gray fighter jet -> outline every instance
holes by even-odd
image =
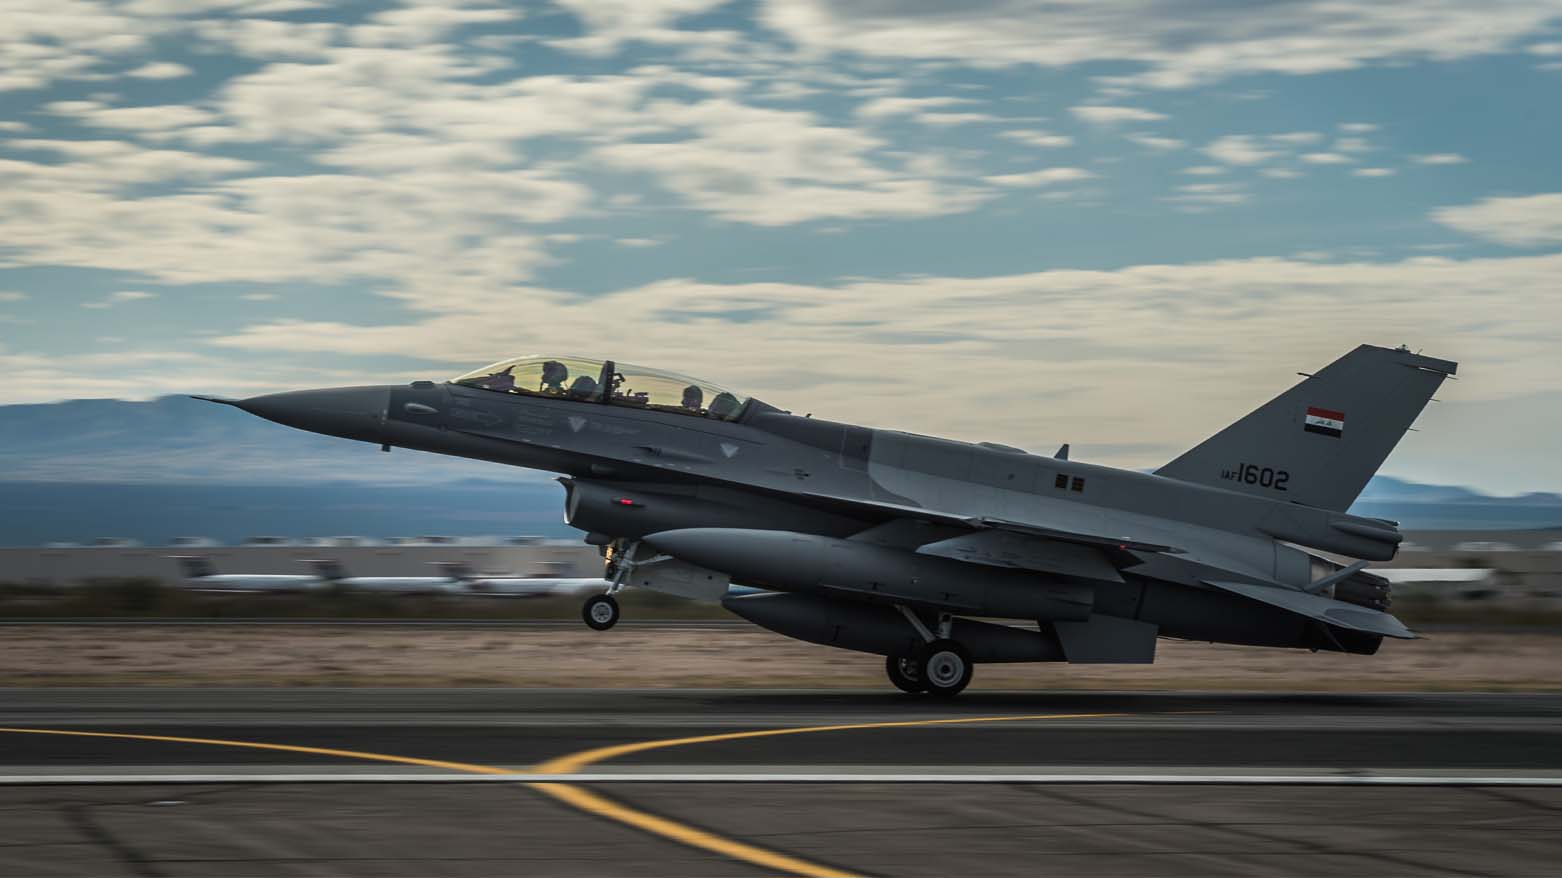
[[[953,696],[969,683],[975,662],[1150,663],[1160,638],[1373,654],[1383,638],[1416,636],[1388,612],[1388,581],[1364,571],[1368,562],[1392,559],[1402,538],[1395,522],[1352,515],[1346,511],[1456,363],[1364,344],[1151,474],[1070,461],[1066,445],[1050,458],[991,443],[967,443],[798,416],[708,382],[631,364],[560,357],[521,357],[482,368],[448,382],[300,391],[223,402],[287,426],[357,440],[557,472],[566,490],[566,520],[603,551],[609,588],[585,601],[583,617],[592,628],[609,629],[620,615],[613,593],[629,585],[720,602],[733,613],[789,637],[884,656],[889,679],[903,690]],[[1319,553],[1361,560],[1342,565]]]

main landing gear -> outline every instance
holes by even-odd
[[[891,682],[898,688],[905,692],[915,694],[925,691],[925,686],[922,682],[920,663],[914,658],[887,656],[886,661],[886,672]]]
[[[960,693],[971,681],[974,668],[969,652],[958,642],[949,637],[953,620],[949,614],[940,614],[937,634],[930,630],[914,612],[902,605],[897,607],[925,641],[913,656],[889,656],[886,660],[886,672],[891,682],[903,691],[910,693],[924,692],[937,697],[951,697]]]

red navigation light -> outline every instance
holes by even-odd
[[[629,507],[639,507],[641,504],[627,497],[618,497],[613,502],[618,505]]]

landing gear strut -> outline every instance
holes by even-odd
[[[892,682],[905,691],[924,691],[936,697],[951,697],[960,693],[971,681],[974,668],[969,652],[957,641],[951,638],[954,617],[947,613],[939,613],[936,633],[928,628],[921,618],[907,606],[898,604],[897,608],[924,641],[913,658],[889,657],[885,666]]]
[[[639,547],[638,541],[630,542],[616,541],[608,553],[609,561],[606,573],[612,578],[606,593],[589,597],[582,606],[582,618],[589,627],[595,630],[606,630],[616,625],[620,617],[619,605],[613,595],[622,590],[635,565],[634,557]]]

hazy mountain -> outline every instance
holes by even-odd
[[[318,436],[275,425],[234,409],[177,396],[146,402],[78,400],[54,404],[0,406],[0,544],[31,544],[119,536],[154,542],[181,535],[201,535],[231,541],[258,534],[284,535],[539,534],[574,535],[561,521],[562,491],[543,473],[401,450],[385,455],[371,445]],[[1525,528],[1562,524],[1562,496],[1542,492],[1509,498],[1488,496],[1464,487],[1428,485],[1382,476],[1374,478],[1352,511],[1399,521],[1408,529]]]
[[[303,432],[268,422],[234,408],[176,396],[145,402],[110,400],[75,400],[53,404],[0,406],[0,479],[11,481],[161,483],[316,484],[323,480],[356,482],[377,485],[444,485],[461,479],[544,482],[544,477],[497,465],[400,450],[392,454],[379,453],[376,446]]]

